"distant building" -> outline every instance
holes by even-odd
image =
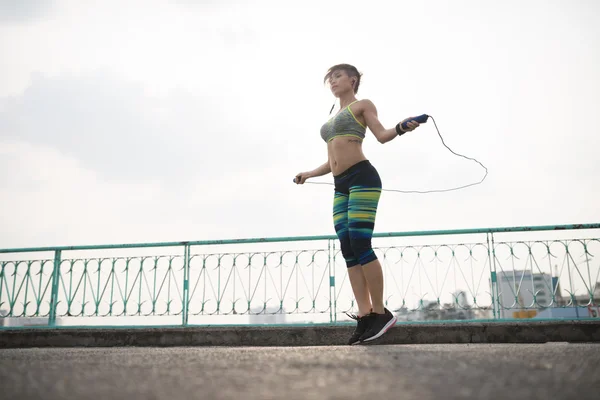
[[[274,324],[286,324],[286,319],[285,308],[281,308],[272,306],[268,306],[263,311],[263,307],[255,307],[251,308],[248,322],[253,325],[255,324],[258,325],[265,324],[269,325]]]
[[[558,305],[558,300],[560,296],[558,289],[558,280],[545,273],[533,274],[530,271],[518,270],[512,271],[502,271],[497,274],[498,292],[499,299],[498,312],[500,318],[534,318],[537,314],[537,309]],[[553,293],[556,293],[555,297],[556,303],[552,301]]]
[[[455,297],[458,308],[464,309],[467,308],[471,308],[465,291],[459,291],[453,294],[454,298]]]
[[[576,318],[587,317],[590,312],[586,309],[590,305],[592,309],[600,303],[600,282],[595,284],[595,289],[591,296],[587,293],[574,296],[573,301],[569,295],[562,297],[559,278],[545,273],[531,273],[530,271],[517,270],[513,271],[503,271],[497,274],[498,293],[500,304],[496,308],[500,318]]]
[[[476,313],[468,301],[467,294],[463,291],[459,291],[453,294],[454,301],[451,303],[439,304],[437,301],[423,300],[422,305],[418,310],[411,311],[404,307],[394,310],[400,321],[442,320],[469,320],[477,318]]]
[[[600,282],[596,282],[594,289],[591,295],[588,293],[577,295],[574,296],[574,300],[578,306],[587,306],[589,305],[596,306],[600,305]],[[566,297],[564,302],[571,301],[571,297]]]
[[[0,317],[0,326],[13,327],[33,327],[48,326],[48,317]],[[59,325],[59,319],[57,319],[56,324]]]

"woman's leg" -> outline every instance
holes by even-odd
[[[360,265],[354,267],[348,268],[348,274],[351,285],[358,307],[359,312],[358,316],[361,317],[366,315],[372,312],[374,308],[371,303],[371,296],[365,275]]]
[[[350,234],[350,240],[355,257],[362,266],[361,270],[361,274],[367,284],[374,313],[384,314],[383,293],[383,276],[381,266],[372,248],[371,240],[373,233],[377,208],[381,192],[381,188],[375,187],[353,187],[350,191],[348,202],[348,223]]]
[[[380,262],[377,259],[364,265],[363,266],[362,271],[366,281],[370,295],[370,300],[371,298],[373,313],[382,314],[385,312],[384,308],[383,295],[384,283],[383,274]]]
[[[355,257],[362,266],[373,306],[374,317],[370,322],[368,330],[361,336],[360,340],[365,342],[377,339],[396,323],[396,317],[385,308],[383,302],[383,290],[384,286],[382,268],[372,248],[371,243],[374,227],[377,208],[381,193],[381,185],[351,187],[348,203],[348,224],[351,244]]]
[[[352,249],[350,239],[348,225],[348,203],[349,195],[336,191],[334,196],[333,213],[334,226],[340,242],[342,254],[346,263],[350,282],[359,310],[359,317],[369,314],[372,308],[369,291],[363,270],[357,260]]]

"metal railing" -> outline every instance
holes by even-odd
[[[26,325],[165,325],[320,323],[335,323],[349,320],[344,314],[356,309],[343,258],[336,236],[318,236],[265,238],[204,241],[34,248],[0,249],[0,323],[5,326]],[[594,256],[600,252],[599,224],[378,233],[372,241],[384,272],[386,306],[397,314],[400,321],[529,319],[534,318],[593,318],[597,316],[600,297],[600,259]]]

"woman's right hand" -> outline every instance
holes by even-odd
[[[298,173],[294,179],[294,182],[297,184],[304,184],[307,179],[311,177],[310,172],[300,172],[302,173]]]

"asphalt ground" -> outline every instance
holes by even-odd
[[[270,347],[141,347],[0,349],[0,399],[214,399],[361,399],[365,400],[394,399],[528,399],[598,399],[600,395],[600,344],[551,342],[543,344],[451,344]]]

